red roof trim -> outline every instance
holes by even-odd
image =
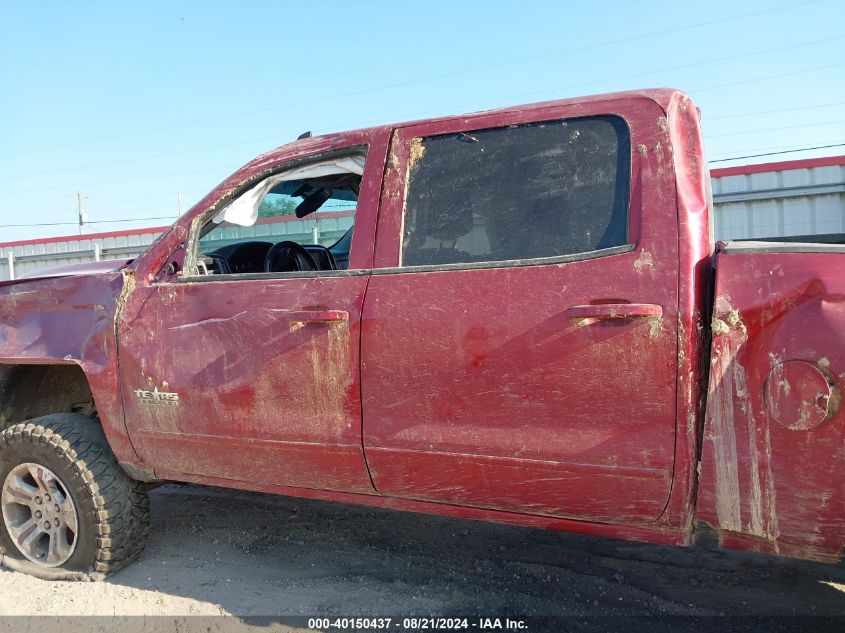
[[[131,236],[134,235],[159,234],[170,228],[170,226],[160,226],[126,230],[78,235],[63,236],[4,242],[0,242],[0,247],[10,247],[65,242],[73,242]],[[263,224],[299,221],[302,219],[292,216],[284,216],[279,218],[259,218],[256,224]],[[355,212],[347,211],[340,211],[336,212],[325,212],[320,214],[320,218],[336,218],[352,216]]]
[[[829,156],[831,157],[812,158],[759,164],[735,166],[733,167],[710,169],[711,177],[718,178],[727,176],[742,175],[747,175],[764,172],[781,171],[840,165],[845,165],[845,156]]]

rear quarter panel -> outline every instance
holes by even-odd
[[[845,252],[784,252],[737,248],[735,252],[717,254],[712,354],[701,463],[697,517],[717,530],[723,545],[819,560],[837,560],[845,543],[844,467],[845,463],[845,413],[841,406],[841,384],[845,376]]]

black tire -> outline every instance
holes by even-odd
[[[99,423],[83,414],[61,413],[44,416],[8,427],[0,435],[0,488],[11,470],[23,463],[37,463],[51,470],[64,484],[75,505],[78,525],[74,550],[69,559],[57,568],[43,568],[71,571],[109,573],[121,568],[138,557],[144,549],[150,530],[148,497],[142,484],[130,478],[117,463]],[[9,536],[4,520],[0,520],[0,547],[5,555],[14,559],[24,558]]]

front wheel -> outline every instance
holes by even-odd
[[[5,556],[24,560],[34,572],[51,569],[79,572],[112,572],[134,560],[143,550],[149,531],[148,499],[142,484],[129,478],[116,462],[101,428],[97,422],[83,415],[67,413],[49,415],[11,426],[0,434],[0,508],[2,515],[0,526],[0,546]]]

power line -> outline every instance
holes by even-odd
[[[793,46],[785,47],[720,58],[673,67],[616,77],[612,79],[600,80],[585,83],[573,84],[552,89],[547,89],[503,97],[503,99],[550,93],[558,93],[564,90],[614,81],[675,70],[712,63],[727,61],[743,57],[769,53],[794,48]],[[801,74],[843,66],[845,62],[809,67],[787,72],[741,80],[741,81],[709,86],[702,88],[685,89],[684,91],[690,94],[766,80]],[[472,106],[492,103],[488,100],[471,103],[466,105]],[[837,39],[841,39],[845,36],[839,36],[828,40],[818,40],[822,41],[829,41]],[[800,46],[812,44],[817,42],[811,42]]]
[[[845,39],[845,35],[838,36],[794,44],[788,46],[765,49],[674,66],[604,79],[558,87],[552,90],[547,89],[516,94],[498,100],[519,98],[538,94],[559,93],[565,90],[606,83],[627,79],[728,61],[800,48]],[[271,138],[262,138],[208,146],[174,152],[156,154],[115,161],[107,161],[84,165],[5,176],[0,176],[0,180],[88,169],[105,165],[133,163],[148,160],[224,148],[261,142],[277,142],[283,133],[279,133]],[[755,80],[774,78],[831,67],[825,66],[753,79]],[[456,109],[490,103],[489,99],[456,106]],[[348,124],[354,127],[372,125],[374,121],[370,121]],[[721,86],[712,86],[698,91],[710,90]],[[418,114],[414,113],[401,118],[410,118]],[[112,184],[110,183],[91,183],[95,184]],[[737,84],[726,84],[722,86],[736,85]],[[724,117],[713,117],[713,120]],[[292,135],[294,131],[287,134]]]
[[[99,185],[120,184],[130,182],[163,180],[172,177],[187,175],[202,174],[213,173],[223,169],[229,170],[232,169],[232,164],[225,165],[197,170],[174,172],[151,177],[145,176],[123,179],[90,183],[81,185],[82,188],[90,188]],[[13,191],[0,192],[0,195],[5,195],[9,196],[46,191],[53,191],[66,188],[66,185],[59,185],[51,187],[44,187],[33,189]]]
[[[306,105],[344,98],[458,76],[532,62],[540,60],[622,44],[660,36],[759,16],[791,9],[816,3],[821,0],[805,0],[805,1],[737,15],[725,17],[617,39],[542,54],[493,64],[455,71],[338,94],[279,105],[261,109],[184,122],[168,126],[143,130],[112,136],[78,141],[70,143],[34,149],[24,153],[30,153],[124,138],[196,125],[265,113],[296,106]]]
[[[716,163],[737,160],[777,155],[791,153],[838,147],[845,147],[845,143],[839,143],[835,144],[823,145],[818,146],[772,152],[747,155],[708,161],[710,163]]]
[[[145,221],[168,220],[173,221],[175,216],[160,216],[157,217],[113,219],[90,221],[85,222],[86,225],[91,224],[121,223]],[[77,226],[77,222],[55,222],[51,223],[10,224],[0,225],[0,228],[24,228],[46,226]],[[334,206],[324,206],[321,210],[354,211],[356,207],[345,205],[338,205]]]
[[[831,103],[812,105],[778,109],[767,110],[752,112],[740,113],[716,116],[712,117],[708,116],[705,119],[709,121],[752,116],[756,116],[764,114],[768,114],[799,111],[825,108],[845,105],[845,101]]]
[[[580,87],[605,83],[688,68],[713,63],[718,63],[755,55],[766,54],[829,41],[845,39],[845,35],[831,38],[804,43],[798,45],[782,47],[718,58],[677,66],[620,76],[614,78],[561,86],[555,88],[516,94],[501,98],[497,101],[536,95],[561,93],[562,91]],[[708,86],[703,88],[684,89],[687,93],[692,94],[722,88],[796,75],[843,66],[845,62],[808,67],[787,72],[746,79],[741,81]],[[467,107],[482,106],[494,107],[489,99],[462,105],[457,107]]]
[[[802,124],[787,126],[780,126],[767,128],[763,128],[751,130],[743,130],[732,132],[716,134],[704,134],[705,138],[714,138],[759,133],[771,131],[777,131],[794,129],[798,129],[845,123],[845,119],[841,119],[839,120]]]
[[[845,34],[840,36],[785,46],[761,50],[705,60],[686,64],[634,73],[630,73],[611,78],[579,83],[510,95],[499,99],[499,101],[538,95],[553,94],[559,94],[567,90],[608,83],[661,73],[691,68],[705,65],[730,61],[743,58],[769,54],[834,41],[845,39]],[[487,99],[456,107],[472,107],[492,103]],[[817,68],[810,68],[798,72],[809,72]],[[785,75],[774,75],[766,78],[777,78]],[[720,86],[711,86],[702,90],[709,90]],[[686,92],[694,92],[692,89]]]
[[[174,220],[174,216],[172,215],[170,216],[149,217],[145,218],[117,219],[101,220],[87,222],[87,224],[117,223],[128,222],[142,221],[165,220]]]
[[[0,228],[17,228],[28,227],[51,226],[76,226],[79,224],[76,222],[60,222],[56,223],[42,223],[20,224],[6,224],[0,225]]]
[[[105,204],[122,205],[126,205],[138,202],[143,202],[151,200],[156,200],[164,198],[172,199],[181,193],[184,197],[185,194],[202,193],[208,193],[210,189],[192,189],[188,190],[182,190],[178,192],[173,192],[138,198],[111,200],[106,199]],[[105,202],[98,197],[92,198],[91,199],[102,204]],[[160,207],[164,209],[169,207]]]
[[[845,39],[845,35],[836,37],[816,40],[795,45],[757,51],[670,67],[607,79],[558,87],[551,89],[514,94],[492,101],[488,99],[454,106],[454,109],[474,107],[492,108],[499,107],[502,101],[528,96],[552,93],[559,94],[565,90],[615,81],[687,68],[714,63],[718,63],[746,57],[772,53],[810,45]],[[805,68],[793,71],[745,80],[739,82],[706,87],[707,88],[685,90],[688,94],[759,81],[806,73],[844,65],[844,62],[835,64]],[[777,112],[796,111],[841,105],[845,102],[799,107],[780,110],[772,110],[715,117],[708,117],[707,120],[730,118],[734,116],[747,116]],[[433,116],[430,111],[419,111],[401,118],[408,119]]]
[[[161,153],[126,159],[105,161],[55,169],[0,176],[0,180],[8,180],[29,177],[84,170],[98,167],[140,162],[155,159],[202,152],[214,149],[220,149],[253,143],[277,141],[286,132],[281,132],[271,138],[265,137],[258,139],[245,140],[222,144],[194,148],[173,152]],[[292,137],[297,131],[289,131],[288,136]]]
[[[508,96],[500,99],[511,99],[552,92],[561,92],[568,89],[605,83],[642,76],[733,60],[741,58],[766,54],[833,41],[845,39],[845,35],[787,46],[761,50],[659,69],[605,79],[559,87],[552,90],[535,91]],[[92,168],[104,165],[124,164],[165,157],[262,142],[277,142],[282,133],[269,137],[208,146],[198,148],[117,161],[110,161],[60,169],[27,173],[22,176],[34,176]],[[822,66],[744,81],[739,83],[775,78],[832,67]],[[103,184],[112,184],[142,180],[144,178],[88,183],[86,187]],[[471,107],[491,102],[487,100],[460,105],[455,108]],[[33,189],[13,192],[2,192],[0,195],[16,195],[33,191]],[[200,170],[202,171],[179,172],[179,175],[211,172],[213,170]],[[364,126],[374,124],[370,121],[348,124],[354,126]],[[0,180],[7,178],[18,178],[22,175],[0,177]],[[423,113],[414,113],[401,118],[409,118]],[[698,91],[713,89],[720,86],[712,86]],[[837,67],[843,64],[832,64]],[[48,190],[42,187],[39,191]],[[824,106],[808,106],[812,107],[826,107]],[[736,84],[724,84],[727,86]]]
[[[712,155],[712,158],[721,158],[734,153],[752,153],[798,149],[808,146],[834,144],[845,142],[844,138],[835,139],[826,138],[816,141],[805,140],[805,141],[788,145],[778,144],[780,145],[769,145],[762,147],[760,146],[749,148],[736,149],[728,151],[723,151]]]
[[[784,73],[744,79],[739,81],[715,85],[688,91],[698,93],[721,88],[738,86],[761,81],[789,76],[802,74],[844,66],[845,62],[844,62],[804,68]]]
[[[85,224],[124,223],[143,221],[166,220],[174,220],[173,216],[163,216],[159,217],[134,218],[87,221]],[[10,224],[6,224],[0,225],[0,228],[23,228],[47,226],[78,226],[78,222],[55,222],[53,223]]]

